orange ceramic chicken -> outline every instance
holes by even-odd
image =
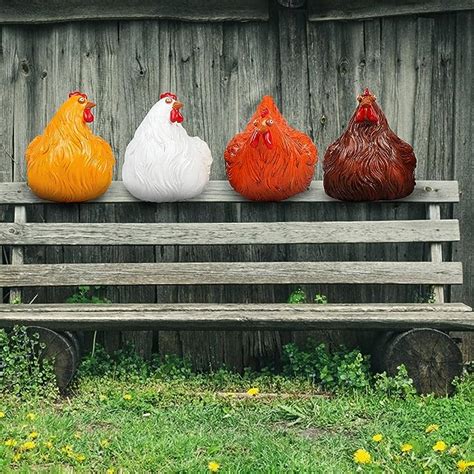
[[[228,179],[234,189],[248,199],[258,201],[281,201],[308,189],[314,174],[314,170],[317,160],[317,148],[307,135],[290,127],[279,111],[271,97],[265,96],[244,131],[233,138],[228,144],[224,154]]]
[[[45,200],[60,202],[79,202],[93,199],[104,193],[111,183],[115,161],[110,145],[100,137],[93,135],[88,125],[94,118],[91,109],[96,105],[87,99],[87,95],[79,92],[72,92],[45,129],[42,135],[36,137],[29,145],[26,151],[27,173],[28,184],[34,193]]]

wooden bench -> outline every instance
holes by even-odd
[[[47,203],[32,195],[25,183],[0,183],[0,204],[14,206],[14,222],[0,223],[0,245],[12,247],[10,265],[3,265],[0,274],[0,287],[10,288],[10,302],[17,300],[21,287],[100,285],[294,284],[364,284],[433,285],[436,304],[337,304],[315,305],[263,304],[131,304],[88,305],[70,304],[0,304],[0,327],[23,325],[39,328],[40,336],[55,348],[58,382],[64,387],[70,380],[78,361],[78,345],[71,331],[84,330],[147,330],[152,329],[247,330],[374,329],[383,330],[386,334],[377,341],[379,357],[375,361],[379,368],[393,373],[398,365],[405,363],[420,392],[449,393],[451,380],[462,371],[461,351],[446,331],[474,329],[471,308],[461,303],[445,303],[443,285],[462,284],[462,263],[442,261],[442,243],[460,240],[458,220],[441,219],[440,204],[459,202],[457,181],[419,181],[413,195],[398,202],[426,204],[428,219],[416,220],[326,222],[127,223],[27,223],[25,206]],[[430,247],[430,261],[406,262],[368,261],[352,262],[231,262],[155,263],[23,264],[24,246],[132,245],[303,244],[342,243],[399,243],[403,242],[427,242]],[[214,180],[203,194],[194,200],[200,202],[244,202],[243,198],[231,190],[227,182]],[[108,192],[95,202],[102,203],[127,203],[136,201],[119,182],[114,182]],[[321,182],[314,181],[309,191],[293,198],[294,202],[336,202],[324,193]]]

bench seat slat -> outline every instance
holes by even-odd
[[[430,262],[245,262],[184,262],[182,263],[123,263],[3,265],[0,274],[0,286],[10,287],[102,285],[148,285],[251,284],[298,284],[315,283],[338,284],[462,284],[462,264],[457,262],[434,263]]]
[[[226,244],[287,244],[310,243],[376,243],[399,242],[441,242],[456,241],[460,239],[458,220],[400,220],[402,221],[296,222],[215,223],[149,223],[145,224],[133,223],[60,223],[30,223],[26,224],[0,223],[0,245],[193,245]]]
[[[409,196],[396,202],[415,202],[426,203],[459,202],[458,181],[418,181],[414,192]],[[0,183],[0,204],[20,204],[49,203],[35,196],[24,182],[16,182],[14,183]],[[228,181],[212,181],[201,195],[190,200],[194,202],[246,202],[244,198],[233,190]],[[137,202],[137,199],[131,196],[120,181],[112,182],[108,191],[102,196],[91,202],[112,203]],[[313,181],[308,191],[292,197],[287,201],[300,202],[338,202],[325,194],[321,181]]]
[[[338,304],[313,304],[309,306],[305,304],[257,303],[161,303],[118,303],[102,304],[41,303],[37,304],[0,304],[0,318],[2,313],[19,312],[47,313],[52,312],[94,313],[107,312],[133,312],[137,313],[152,312],[188,312],[192,314],[199,310],[225,312],[241,311],[246,309],[250,311],[285,312],[293,313],[298,312],[307,312],[309,307],[312,312],[355,312],[359,313],[374,312],[378,313],[395,312],[471,312],[472,308],[462,303],[433,304],[429,303],[384,303],[354,304],[350,303]]]
[[[332,310],[330,305],[253,305],[249,304],[241,305],[159,305],[148,305],[146,311],[133,305],[123,305],[113,308],[108,305],[88,305],[93,307],[102,306],[98,311],[83,307],[87,305],[72,305],[66,310],[65,305],[49,306],[49,310],[32,309],[35,305],[18,305],[14,311],[0,311],[0,327],[10,327],[16,324],[39,325],[55,329],[83,330],[114,329],[190,329],[211,330],[215,329],[242,330],[280,329],[297,330],[320,329],[407,329],[419,327],[427,327],[448,330],[474,330],[474,318],[471,312],[466,311],[471,308],[454,307],[449,309],[450,304],[442,305],[447,309],[428,310],[427,305],[422,305],[418,308],[400,307],[398,311],[394,306],[389,311],[378,310],[365,311],[365,306],[347,305],[344,311]]]

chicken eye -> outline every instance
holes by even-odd
[[[78,100],[78,102],[82,104],[83,103],[85,102],[85,98],[84,97],[80,97]]]
[[[253,123],[253,124],[256,128],[258,126],[258,122],[256,119]]]
[[[173,103],[172,102],[172,99],[168,97],[168,98],[165,99],[165,102],[169,104]]]
[[[274,122],[273,121],[272,119],[268,119],[266,122],[267,127],[268,126],[272,126]]]

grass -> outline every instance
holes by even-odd
[[[361,469],[366,472],[411,473],[419,472],[434,473],[457,472],[457,461],[474,459],[473,431],[474,425],[474,376],[468,376],[459,384],[455,395],[449,398],[409,396],[405,399],[385,396],[372,388],[334,395],[320,394],[305,378],[289,378],[270,374],[241,376],[222,371],[209,375],[194,375],[178,371],[143,375],[109,371],[103,376],[80,375],[70,396],[62,399],[4,397],[0,401],[0,409],[5,415],[0,421],[0,472],[11,472],[184,473],[209,473],[208,463],[214,461],[220,465],[219,473],[351,473]],[[371,464],[357,466],[352,455],[358,449],[366,449],[371,455]],[[227,397],[222,392],[244,392],[252,387],[260,388],[259,396]],[[439,439],[448,444],[445,451],[437,453],[431,449]],[[412,444],[413,450],[403,455],[399,447],[404,443]],[[439,429],[431,433],[424,432],[429,424],[439,424]],[[28,439],[36,445],[30,450],[20,448]],[[377,444],[371,437],[379,432],[384,436]],[[17,446],[4,446],[8,439],[16,440]]]

